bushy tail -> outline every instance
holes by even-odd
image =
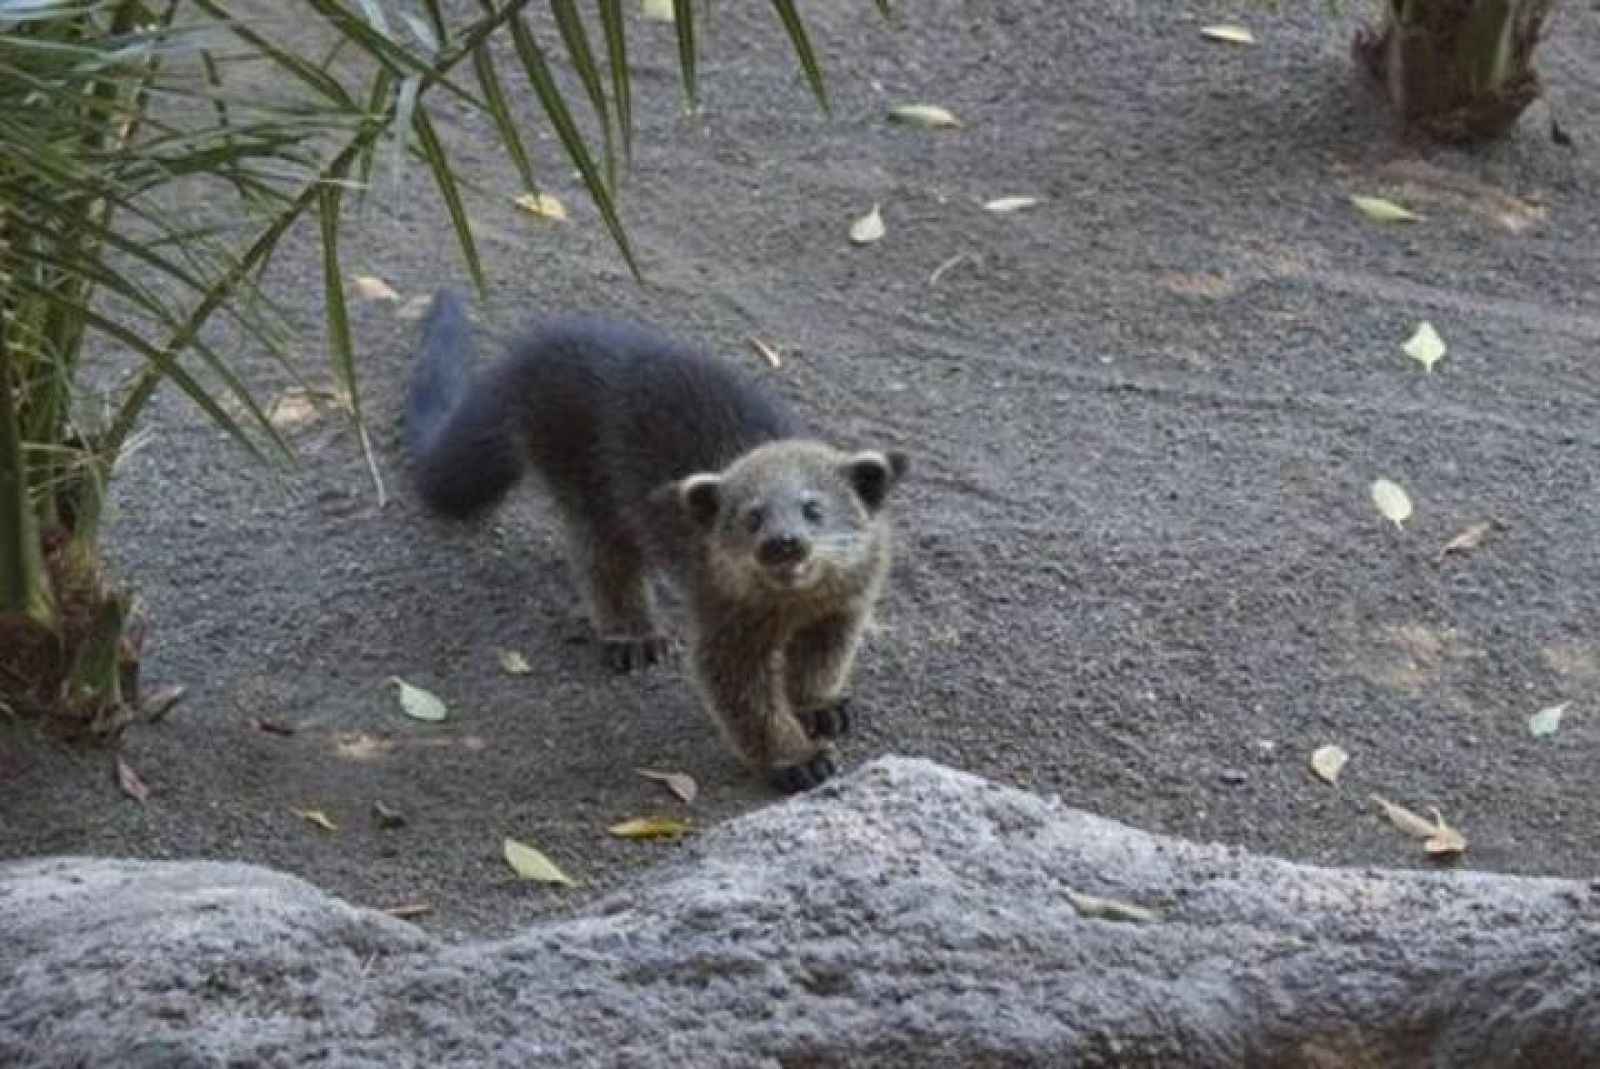
[[[514,404],[484,376],[473,374],[471,326],[464,303],[458,295],[445,289],[436,295],[423,323],[420,349],[412,373],[403,433],[420,495],[429,507],[448,516],[467,517],[496,505],[521,476],[524,465],[513,424]]]

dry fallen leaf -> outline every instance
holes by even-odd
[[[1385,816],[1396,828],[1415,838],[1422,839],[1424,852],[1431,856],[1443,858],[1458,855],[1466,849],[1467,843],[1461,833],[1446,824],[1437,810],[1433,810],[1433,820],[1425,818],[1410,810],[1373,795],[1371,799],[1379,805]]]
[[[323,811],[312,809],[304,810],[296,808],[293,812],[302,819],[327,832],[334,832],[338,830],[336,825]]]
[[[1327,783],[1336,785],[1340,773],[1350,758],[1348,754],[1343,748],[1336,745],[1325,745],[1312,752],[1310,763],[1315,774]]]
[[[115,769],[118,786],[128,796],[141,803],[147,802],[151,792],[149,787],[132,767],[120,754],[115,757]]]
[[[1447,347],[1433,326],[1427,321],[1421,321],[1412,335],[1403,345],[1403,349],[1406,354],[1423,365],[1428,372],[1432,371],[1435,364],[1446,355]]]
[[[1355,195],[1350,198],[1352,204],[1360,211],[1375,221],[1384,222],[1410,222],[1419,221],[1421,217],[1407,208],[1382,198],[1369,196]]]
[[[1039,198],[1028,196],[1010,196],[992,199],[986,202],[982,206],[984,210],[995,213],[1012,213],[1033,208],[1041,203]]]
[[[417,295],[407,300],[399,306],[395,313],[396,317],[405,320],[414,320],[419,319],[425,314],[431,303],[432,297],[425,295]]]
[[[676,838],[687,830],[689,825],[687,820],[674,817],[644,817],[631,819],[612,826],[607,830],[611,835],[623,838],[641,839]]]
[[[1413,507],[1408,495],[1399,485],[1387,479],[1378,479],[1371,484],[1372,500],[1384,517],[1394,523],[1396,527],[1403,530],[1405,521],[1413,515]]]
[[[391,830],[406,826],[407,820],[403,813],[391,807],[381,800],[374,800],[372,807],[373,814],[380,828]]]
[[[675,22],[675,10],[673,0],[641,0],[641,15],[647,20],[670,23]]]
[[[851,226],[849,232],[850,241],[858,245],[871,244],[881,239],[886,234],[886,228],[878,205],[874,205],[870,212],[856,220]]]
[[[514,201],[517,207],[533,215],[557,221],[566,221],[569,215],[563,203],[552,194],[528,192],[518,195]]]
[[[696,781],[686,773],[653,770],[649,769],[636,769],[637,774],[646,779],[661,783],[685,804],[692,804],[697,797],[698,789]]]
[[[342,759],[357,761],[368,761],[392,752],[396,747],[394,739],[380,739],[364,734],[342,736],[336,741],[335,752]]]
[[[777,370],[782,368],[782,358],[776,348],[757,337],[750,337],[749,342],[751,346],[765,361],[772,369]]]
[[[1545,708],[1530,716],[1527,721],[1528,727],[1531,734],[1536,737],[1545,737],[1553,734],[1559,730],[1564,715],[1572,702],[1563,702],[1556,705]]]
[[[387,282],[380,278],[369,276],[353,276],[353,287],[356,295],[364,299],[398,301],[401,297]]]
[[[397,687],[399,698],[403,711],[409,716],[415,719],[428,722],[439,722],[447,718],[448,710],[444,702],[431,692],[415,686],[398,677],[390,677],[387,682]]]
[[[1149,923],[1159,920],[1159,914],[1147,908],[1111,899],[1088,895],[1068,889],[1066,893],[1069,900],[1080,915],[1093,919],[1137,923]]]
[[[187,688],[179,683],[161,687],[151,692],[140,701],[140,712],[148,723],[155,723],[161,721],[186,696]]]
[[[409,919],[430,914],[434,911],[434,907],[429,903],[418,902],[404,904],[383,908],[382,912],[390,916],[402,919]]]
[[[531,674],[532,668],[526,658],[519,650],[503,650],[499,656],[499,666],[507,675],[520,676]]]
[[[1491,520],[1475,524],[1462,531],[1443,546],[1437,555],[1440,560],[1451,554],[1465,554],[1477,549],[1497,524]]]
[[[1202,27],[1200,31],[1201,35],[1209,39],[1232,44],[1251,45],[1256,43],[1256,39],[1253,33],[1247,28],[1241,26],[1228,24],[1221,24]]]
[[[543,883],[571,886],[572,880],[547,857],[540,851],[519,841],[508,838],[503,841],[503,855],[508,864],[523,878]]]
[[[261,716],[254,716],[250,718],[250,725],[256,730],[266,734],[271,734],[286,737],[293,736],[296,730],[294,726],[280,720]]]
[[[286,429],[300,426],[314,419],[318,414],[318,405],[312,394],[304,389],[294,388],[288,390],[273,403],[268,412],[268,420],[275,428]]]
[[[889,110],[889,121],[907,125],[912,125],[930,129],[943,129],[958,128],[963,124],[956,116],[946,109],[937,106],[912,104],[896,106]]]

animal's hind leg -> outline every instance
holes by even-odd
[[[669,650],[668,639],[657,630],[654,602],[641,551],[632,540],[618,533],[619,525],[583,521],[569,515],[567,519],[568,552],[575,581],[601,641],[605,662],[617,672],[628,672],[662,661]]]

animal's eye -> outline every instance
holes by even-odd
[[[802,506],[802,513],[807,522],[818,523],[823,519],[824,511],[821,501],[813,500],[806,500]]]
[[[747,532],[754,533],[758,531],[764,523],[765,515],[764,510],[758,506],[750,509],[745,513],[744,521]]]

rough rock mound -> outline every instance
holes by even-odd
[[[344,905],[299,880],[247,865],[63,859],[0,865],[0,1066],[253,1066],[886,1066],[1523,1067],[1549,1069],[1600,1065],[1600,884],[1472,874],[1322,870],[1154,836],[925,762],[888,758],[820,791],[722,826],[677,862],[567,918],[494,943],[444,946],[401,921]],[[1156,911],[1148,921],[1084,915],[1069,891],[1121,900]]]

